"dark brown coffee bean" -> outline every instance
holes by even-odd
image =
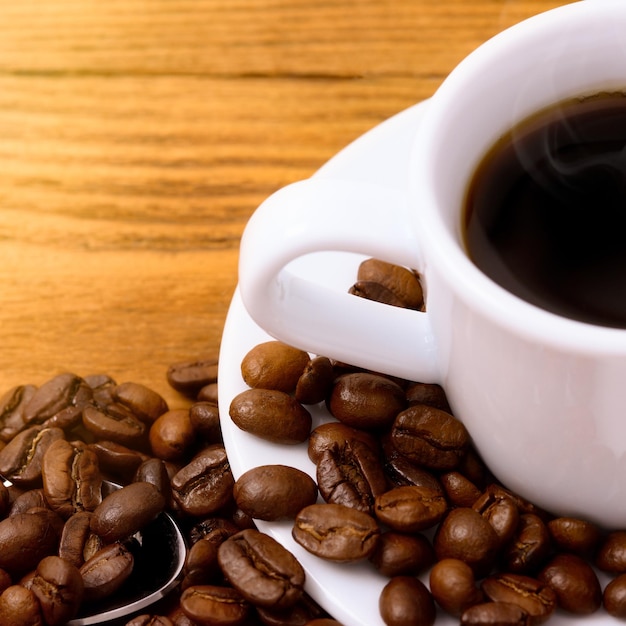
[[[471,507],[482,494],[476,485],[458,471],[445,472],[440,477],[440,481],[444,489],[448,501],[454,506],[467,507]]]
[[[319,356],[311,359],[306,366],[296,385],[295,393],[295,397],[300,403],[305,405],[316,404],[325,400],[332,386],[335,375],[334,368],[331,361],[326,357]]]
[[[250,605],[235,588],[212,585],[198,585],[187,588],[182,594],[180,600],[180,605],[185,614],[198,625],[237,626],[244,624],[250,612]]]
[[[185,577],[183,584],[183,588],[200,584],[212,584],[217,582],[221,576],[221,572],[218,561],[218,551],[219,543],[205,539],[201,539],[193,544],[188,550],[186,556],[183,570]]]
[[[430,573],[429,584],[431,592],[437,604],[450,615],[458,617],[469,607],[480,603],[485,600],[484,594],[477,584],[473,570],[464,562],[458,559],[442,559],[433,566]]]
[[[377,497],[374,506],[374,511],[376,518],[393,529],[400,532],[417,532],[434,527],[443,517],[448,509],[448,505],[444,497],[436,491],[427,487],[407,486],[393,488]]]
[[[548,585],[536,579],[523,575],[505,573],[486,578],[482,583],[482,588],[485,594],[494,602],[506,602],[518,605],[531,617],[533,625],[545,622],[555,611],[557,604],[556,592]]]
[[[107,543],[111,543],[125,539],[131,536],[151,522],[165,509],[165,498],[154,485],[146,482],[135,482],[111,493],[103,499],[93,512],[90,522],[91,531],[98,535]]]
[[[474,503],[472,508],[481,514],[492,526],[498,537],[500,545],[504,545],[510,542],[514,535],[518,526],[520,515],[519,510],[514,500],[504,490],[490,486],[484,492]]]
[[[424,584],[418,578],[407,576],[393,577],[384,587],[379,597],[379,612],[386,626],[430,626],[435,623],[436,609],[432,596]]]
[[[34,576],[29,587],[37,598],[40,604],[45,623],[49,626],[61,626],[76,616],[82,602],[84,585],[83,580],[78,568],[59,557],[53,555],[42,559],[38,565]]]
[[[461,626],[531,626],[536,623],[531,618],[519,605],[505,602],[487,602],[472,606],[465,610],[460,618],[460,622]]]
[[[160,459],[152,458],[143,462],[137,469],[133,477],[132,482],[146,482],[154,485],[163,496],[167,504],[170,505],[172,497],[171,480],[165,462]]]
[[[304,593],[298,601],[293,606],[286,609],[278,610],[265,607],[256,607],[256,612],[264,626],[307,626],[328,614],[305,593]],[[336,624],[330,624],[326,626],[336,626]]]
[[[168,405],[164,398],[159,394],[153,390],[141,384],[133,382],[126,382],[113,387],[113,399],[123,405],[130,409],[133,414],[146,423],[151,424],[164,413],[168,411]]]
[[[319,618],[306,622],[305,626],[343,626],[340,622],[331,618]]]
[[[606,586],[603,593],[603,602],[605,610],[611,615],[620,619],[626,619],[626,574],[621,574],[609,582]]]
[[[368,445],[356,439],[351,442],[346,442],[342,445],[337,444],[325,450],[319,459],[316,468],[317,482],[321,496],[326,502],[340,504],[369,513],[373,513],[375,498],[383,494],[387,488],[387,481],[379,455]]]
[[[539,580],[549,585],[556,593],[558,605],[565,611],[578,615],[587,615],[595,612],[600,608],[602,601],[602,590],[597,575],[589,563],[577,555],[569,554],[559,554],[552,558],[550,562],[546,565],[538,575]]]
[[[193,403],[189,410],[189,418],[194,431],[200,435],[208,443],[219,443],[223,441],[220,423],[219,407],[216,403],[205,401]]]
[[[87,561],[83,565],[79,570],[83,579],[84,587],[84,599],[88,602],[101,600],[110,596],[121,587],[131,574],[134,566],[134,558],[131,551],[121,543],[113,543],[103,548]]]
[[[189,409],[173,409],[164,413],[154,421],[149,430],[149,441],[152,452],[156,457],[166,461],[179,462],[187,458],[195,443],[196,433],[191,422]]]
[[[490,523],[486,520],[475,510],[463,507],[451,510],[439,526],[435,535],[434,546],[438,559],[452,558],[461,560],[468,564],[477,576],[483,575],[489,571],[495,561],[499,544],[499,539]]]
[[[25,513],[34,508],[49,506],[48,505],[42,489],[31,489],[31,490],[20,492],[14,499],[9,512],[10,516],[21,513]]]
[[[249,387],[282,391],[288,393],[294,392],[299,379],[308,365],[310,358],[308,353],[279,341],[272,340],[255,345],[244,357],[241,363],[241,370],[242,378]]]
[[[602,542],[597,553],[595,563],[600,570],[613,574],[617,574],[626,573],[626,531],[619,530],[611,532],[607,536]]]
[[[133,618],[124,625],[127,626],[174,626],[172,621],[168,618],[164,616],[156,615],[145,614]]]
[[[417,575],[422,573],[432,566],[435,561],[434,549],[430,541],[423,535],[418,533],[412,534],[406,534],[393,531],[386,531],[381,534],[374,551],[370,556],[370,560],[381,574],[390,577],[404,575]]]
[[[64,431],[59,428],[45,428],[41,426],[32,426],[22,431],[0,451],[0,474],[8,478],[18,486],[28,489],[41,485],[42,477],[42,464],[45,453],[55,440],[65,439]]]
[[[602,539],[602,534],[599,528],[593,523],[580,519],[568,517],[559,517],[548,521],[547,526],[553,541],[554,545],[563,551],[570,552],[583,556],[588,556],[594,553],[599,544]]]
[[[432,470],[427,470],[417,465],[409,460],[395,449],[389,437],[386,437],[383,441],[383,463],[386,474],[393,485],[400,486],[412,485],[422,487],[429,487],[441,495],[446,496],[443,487],[438,477],[434,474]]]
[[[397,414],[405,408],[404,391],[400,386],[386,377],[366,372],[359,372],[341,376],[335,381],[327,403],[330,413],[341,422],[350,426],[367,430],[375,430],[391,425]]]
[[[380,534],[380,530],[375,519],[366,513],[337,504],[313,504],[301,510],[296,518],[292,532],[293,537],[297,543],[316,556],[334,561],[343,562],[356,561],[368,558],[374,550]]]
[[[52,442],[43,458],[42,469],[43,489],[46,500],[51,508],[65,519],[69,518],[73,514],[81,510],[92,511],[99,505],[102,499],[102,479],[96,454],[83,444],[74,445],[63,439]]]
[[[386,262],[378,259],[365,259],[359,266],[357,273],[357,280],[379,283],[395,294],[398,299],[402,302],[404,307],[412,309],[419,310],[423,307],[423,292],[419,278],[415,272],[404,267]]]
[[[218,443],[206,448],[195,456],[190,462],[176,473],[171,482],[174,500],[183,511],[189,515],[200,517],[211,515],[232,501],[232,491],[234,484],[234,480],[228,459],[224,447]]]
[[[141,449],[145,448],[148,430],[148,426],[137,417],[132,411],[122,404],[115,402],[105,405],[90,405],[84,408],[82,415],[82,422],[85,428],[99,439],[104,440],[110,440],[133,449]]]
[[[172,388],[189,397],[195,399],[201,388],[217,381],[218,369],[218,359],[213,357],[208,357],[195,361],[180,362],[170,365],[167,370],[166,375],[167,380]]]
[[[550,535],[544,522],[536,515],[528,513],[520,516],[517,528],[512,542],[505,551],[504,560],[509,571],[516,573],[532,573],[538,570],[545,562],[551,550]]]
[[[129,482],[140,465],[149,458],[146,454],[123,445],[116,442],[101,440],[88,444],[88,448],[96,454],[99,466],[103,472],[124,482]]]
[[[358,281],[349,288],[348,293],[362,298],[374,301],[391,306],[406,308],[405,302],[392,291],[383,285],[373,281]]]
[[[58,555],[70,563],[79,568],[100,549],[104,546],[103,539],[91,531],[90,524],[92,513],[85,511],[79,511],[71,516],[66,522],[61,533],[58,551]]]
[[[397,415],[392,427],[391,436],[393,444],[399,452],[412,461],[425,467],[444,471],[456,469],[465,454],[469,444],[469,435],[463,424],[447,412],[425,405],[414,405]]]
[[[260,389],[249,389],[239,394],[232,400],[229,411],[230,416],[234,423],[240,428],[263,439],[277,443],[288,444],[295,444],[305,442],[311,430],[312,421],[311,414],[291,396],[281,391]]]
[[[25,428],[24,409],[34,394],[37,388],[33,385],[19,385],[10,389],[0,397],[0,441],[10,442],[16,434]]]
[[[241,530],[231,520],[219,517],[211,517],[199,522],[192,527],[189,533],[190,540],[192,544],[200,540],[205,539],[218,544]]]
[[[5,590],[0,596],[0,624],[4,624],[14,626],[44,626],[44,623],[39,602],[32,591],[21,585],[12,585]]]
[[[218,558],[221,569],[231,585],[237,589],[242,596],[254,605],[278,609],[291,607],[299,600],[303,593],[305,574],[301,565],[290,552],[270,536],[256,530],[248,529],[234,535],[219,545]]]
[[[238,507],[250,517],[263,520],[272,521],[287,519],[294,519],[297,513],[304,507],[314,503],[317,499],[318,489],[314,480],[307,474],[298,469],[283,465],[265,465],[255,467],[241,475],[235,483],[233,495]]]
[[[452,412],[444,390],[440,385],[432,383],[424,383],[418,382],[410,384],[407,388],[405,393],[407,404],[410,406],[418,404],[425,404],[452,414]]]
[[[24,408],[24,418],[27,425],[43,424],[63,428],[67,428],[79,422],[83,409],[91,402],[93,395],[92,389],[82,378],[72,373],[65,373],[56,376],[39,387]]]
[[[322,424],[313,429],[308,440],[308,456],[313,463],[317,464],[323,453],[327,450],[337,446],[343,446],[357,440],[368,446],[375,452],[379,452],[379,445],[376,437],[369,432],[350,427],[340,422],[333,421]]]
[[[35,569],[37,565],[44,557],[54,554],[57,549],[59,538],[49,519],[39,515],[33,515],[26,513],[19,513],[0,521],[0,567],[13,575],[22,574]]]

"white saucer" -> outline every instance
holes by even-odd
[[[279,463],[299,468],[315,478],[315,468],[307,455],[306,445],[284,446],[269,443],[238,429],[229,418],[229,407],[232,399],[247,388],[241,377],[240,364],[246,353],[257,344],[272,338],[255,324],[246,312],[237,289],[234,295],[223,332],[219,365],[219,404],[224,441],[235,478],[255,466]],[[291,534],[292,523],[270,523],[257,521],[259,529],[274,537],[297,557],[305,568],[307,577],[306,590],[320,605],[345,626],[385,626],[379,614],[378,597],[388,579],[378,574],[371,564],[333,564],[311,555],[293,541]],[[315,175],[329,177],[368,181],[403,189],[406,184],[406,173],[411,143],[429,101],[425,101],[396,115],[365,134],[340,152],[323,166]],[[363,257],[346,253],[322,253],[301,258],[290,269],[344,292],[354,283],[358,266]],[[573,622],[595,626],[618,625],[619,621],[600,611],[590,617],[576,618],[559,613],[549,621],[550,626],[564,626]],[[313,407],[313,426],[332,419],[323,406]],[[436,626],[451,626],[459,622],[440,612]]]

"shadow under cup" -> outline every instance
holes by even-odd
[[[427,264],[428,309],[437,343],[444,385],[456,412],[466,424],[478,448],[495,475],[518,493],[557,513],[587,517],[609,528],[626,526],[626,420],[622,415],[626,402],[626,330],[596,326],[567,319],[528,304],[488,278],[469,260],[464,241],[462,212],[476,168],[495,143],[515,125],[542,110],[562,102],[606,92],[626,92],[626,4],[612,0],[583,1],[536,16],[488,41],[458,66],[432,98],[412,156],[410,183],[415,225]]]

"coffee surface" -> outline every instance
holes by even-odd
[[[626,328],[626,96],[622,94],[600,94],[590,98],[565,102],[539,113],[512,129],[492,148],[480,164],[469,188],[463,217],[465,242],[470,258],[485,274],[510,292],[537,306],[562,316],[601,326]]]

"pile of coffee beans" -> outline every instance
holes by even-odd
[[[222,440],[217,399],[217,359],[212,357],[174,364],[166,372],[167,383],[189,399],[184,408],[171,408],[157,392],[135,382],[117,382],[107,375],[60,374],[38,386],[24,383],[0,396],[0,475],[12,484],[0,486],[0,623],[15,626],[60,626],[125,591],[134,570],[132,538],[165,511],[175,519],[187,539],[187,553],[180,585],[146,613],[116,622],[123,626],[341,626],[306,594],[304,568],[286,548],[256,528],[254,520],[292,521],[294,541],[319,558],[337,562],[362,562],[390,579],[380,595],[380,615],[387,626],[434,624],[438,609],[458,618],[461,624],[540,624],[558,610],[581,616],[603,609],[616,617],[626,617],[626,531],[607,532],[583,520],[555,517],[499,485],[479,457],[463,424],[453,416],[441,386],[402,380],[335,362],[272,340],[254,347],[242,360],[241,373],[249,388],[232,400],[229,413],[236,426],[267,440],[285,445],[306,442],[316,480],[300,470],[280,464],[255,467],[234,480]],[[408,270],[372,259],[362,264],[351,294],[418,310],[425,307],[418,275]],[[323,403],[335,419],[313,429],[309,406]],[[606,572],[612,579],[603,592],[596,571]],[[112,480],[123,487],[107,495],[103,480]]]

